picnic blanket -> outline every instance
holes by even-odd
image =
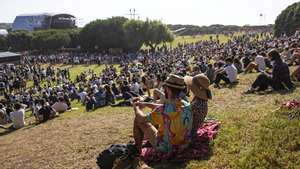
[[[154,148],[150,147],[146,147],[142,148],[141,155],[141,156],[145,162],[149,162],[149,163],[153,162],[166,161],[166,160],[171,161],[175,161],[177,162],[190,160],[202,158],[208,155],[210,151],[209,148],[209,142],[217,135],[220,123],[215,121],[208,121],[210,122],[206,122],[198,129],[196,138],[194,138],[193,143],[186,149],[182,152],[175,150],[171,153],[163,153],[155,151]]]
[[[285,102],[284,101],[281,105],[281,108],[285,108],[290,109],[288,110],[300,108],[300,101],[294,100],[290,100]]]

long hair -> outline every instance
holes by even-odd
[[[271,59],[271,61],[280,62],[282,62],[281,57],[279,53],[276,49],[272,49],[268,54],[268,55]]]

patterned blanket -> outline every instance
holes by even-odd
[[[194,138],[193,143],[188,148],[183,151],[176,150],[171,153],[165,153],[157,152],[153,149],[155,148],[145,146],[142,150],[141,155],[141,156],[145,162],[149,162],[149,163],[153,162],[168,161],[175,161],[177,162],[198,159],[208,156],[209,152],[210,152],[209,147],[209,142],[217,135],[220,123],[218,122],[213,121],[209,121],[207,122],[206,122],[198,129],[196,138]]]

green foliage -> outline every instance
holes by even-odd
[[[124,23],[125,39],[126,43],[127,41],[126,47],[128,51],[136,51],[141,48],[144,42],[144,35],[143,24],[145,24],[141,21],[131,20],[129,20]]]
[[[277,37],[283,34],[284,33],[289,36],[294,34],[298,27],[299,29],[300,27],[300,2],[296,3],[295,3],[289,6],[284,10],[281,13],[277,18],[275,22],[274,33]]]
[[[68,33],[68,34],[70,38],[70,42],[68,46],[66,46],[72,48],[76,48],[80,45],[80,41],[79,37],[80,31],[82,29],[69,29],[71,30],[67,30],[66,33]]]
[[[14,51],[24,51],[30,49],[31,45],[32,34],[30,32],[21,30],[23,31],[14,31],[9,33],[7,37],[8,41],[8,44],[10,48]]]
[[[145,45],[150,47],[153,50],[155,50],[158,44],[163,43],[170,42],[174,40],[174,37],[167,27],[167,26],[163,24],[159,21],[151,21],[147,20],[144,25],[144,27],[143,29],[145,34],[144,37],[144,41]]]
[[[127,51],[135,51],[141,48],[142,44],[148,45],[151,49],[155,49],[157,45],[163,42],[169,42],[174,39],[172,34],[167,27],[158,21],[151,21],[147,20],[146,22],[133,20],[128,20],[122,17],[114,17],[104,20],[97,20],[90,23],[85,26],[80,33],[79,37],[80,37],[81,46],[86,49],[92,49],[96,47],[103,50],[107,50],[111,48],[120,48]]]
[[[33,33],[32,43],[32,47],[33,49],[42,50],[52,50],[59,49],[63,47],[68,47],[71,41],[69,34],[63,31],[57,30],[47,30],[45,31],[37,31]]]
[[[7,38],[4,36],[0,36],[0,51],[6,51],[8,49]]]
[[[127,19],[123,17],[114,17],[104,20],[97,20],[90,23],[85,26],[80,33],[79,38],[80,36],[80,43],[83,48],[88,49],[92,49],[96,47],[96,46],[100,49],[107,50],[105,49],[114,48],[123,48],[125,44],[123,24],[127,21]]]

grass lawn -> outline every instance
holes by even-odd
[[[256,73],[246,75],[242,74],[239,77],[240,83],[233,88],[213,89],[213,100],[209,102],[209,117],[218,119],[222,124],[216,139],[210,143],[212,154],[206,158],[171,167],[169,164],[153,166],[158,169],[163,168],[196,169],[205,168],[269,168],[273,169],[280,168],[292,168],[296,169],[300,168],[300,120],[291,120],[275,111],[279,106],[280,102],[291,99],[300,99],[300,89],[296,89],[293,93],[284,94],[274,93],[266,95],[244,95],[240,93],[246,90],[257,75]],[[42,124],[36,125],[32,124],[34,120],[31,116],[26,119],[27,125],[25,128],[6,134],[4,130],[0,129],[0,159],[1,169],[39,169],[68,168],[80,169],[85,168],[97,168],[96,163],[97,154],[112,144],[117,143],[125,143],[132,139],[131,135],[134,115],[131,107],[112,108],[108,107],[98,109],[92,112],[85,112],[84,107],[79,103],[73,101],[72,106],[80,109],[64,113],[57,118]],[[101,71],[101,66],[94,65],[88,66],[76,66],[71,69],[72,78],[82,71],[91,68],[97,71]]]
[[[166,43],[167,47],[173,47],[173,48],[178,46],[178,44],[186,44],[193,43],[201,41],[210,40],[210,36],[212,36],[214,40],[215,38],[216,40],[216,35],[214,34],[206,34],[206,35],[188,36],[176,36],[173,42],[169,43]],[[219,37],[220,43],[226,43],[231,38],[222,34],[220,34]],[[142,49],[147,49],[147,47],[145,46],[143,46]],[[160,44],[159,47],[163,46],[163,44]],[[242,34],[240,33],[236,33],[236,35]]]

